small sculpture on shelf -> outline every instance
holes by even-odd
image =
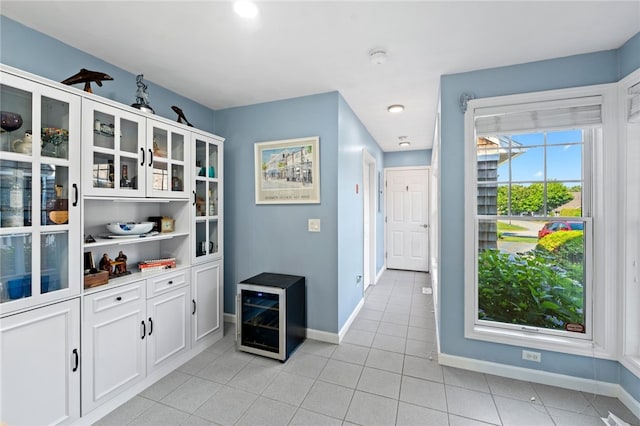
[[[111,277],[112,274],[112,268],[111,264],[112,260],[109,257],[107,253],[104,253],[102,257],[99,262],[99,270],[103,270],[108,272]]]
[[[127,257],[121,250],[115,259],[109,258],[108,254],[104,253],[99,263],[99,270],[108,272],[109,278],[113,278],[125,275],[131,274],[131,272],[127,270]]]
[[[136,94],[136,102],[133,104],[131,106],[146,112],[151,112],[149,113],[155,114],[155,112],[149,104],[148,85],[143,81],[144,75],[140,74],[136,76],[136,87],[137,85]]]
[[[84,91],[89,93],[93,93],[91,86],[91,82],[95,82],[98,86],[102,87],[102,81],[109,80],[113,80],[113,78],[107,74],[100,72],[92,71],[82,68],[78,73],[66,79],[61,82],[62,84],[71,85],[81,83],[85,83],[84,87]]]
[[[127,264],[126,266],[127,256],[121,251],[120,250],[118,255],[113,263],[114,267],[114,275],[119,276],[117,275],[122,275],[127,274]]]

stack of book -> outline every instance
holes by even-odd
[[[154,272],[166,269],[176,268],[176,262],[175,258],[166,258],[164,259],[159,259],[147,260],[139,263],[138,266],[142,273],[149,272]]]

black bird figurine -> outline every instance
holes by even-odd
[[[179,107],[175,106],[171,106],[172,110],[178,114],[178,117],[177,122],[182,124],[186,124],[191,127],[193,127],[193,125],[188,121],[183,112]]]
[[[113,80],[113,78],[107,74],[100,72],[92,71],[82,68],[78,73],[68,78],[61,82],[62,84],[71,85],[81,83],[85,83],[84,87],[84,91],[89,93],[93,93],[90,83],[95,82],[98,86],[102,87],[102,81],[109,80]]]

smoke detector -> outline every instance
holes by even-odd
[[[385,63],[388,57],[386,51],[382,49],[374,49],[369,52],[369,54],[370,60],[373,64],[378,65]]]

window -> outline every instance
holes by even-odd
[[[605,295],[608,280],[600,280],[609,268],[599,256],[605,244],[616,244],[604,231],[600,226],[609,215],[603,201],[603,188],[610,179],[605,177],[605,93],[612,91],[602,87],[473,100],[466,115],[465,266],[465,337],[577,353],[613,352],[615,347],[604,331],[612,321],[603,322],[606,309],[616,299]],[[614,143],[611,152],[617,152]]]

